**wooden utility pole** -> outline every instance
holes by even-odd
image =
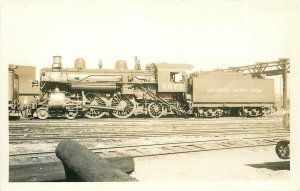
[[[282,106],[285,110],[287,107],[287,75],[288,71],[287,66],[289,63],[289,59],[281,59],[279,60],[283,62],[281,63],[282,71],[282,75],[283,87],[282,85],[283,89],[283,106]]]

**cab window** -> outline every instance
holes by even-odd
[[[182,82],[183,80],[183,73],[181,72],[171,72],[170,75],[170,82],[174,82],[177,83],[178,82]]]

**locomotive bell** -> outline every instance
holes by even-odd
[[[61,61],[61,56],[53,56],[53,60],[52,69],[59,69],[57,70],[61,69],[62,66]]]
[[[75,60],[74,64],[74,68],[78,70],[81,70],[86,69],[85,64],[85,60],[81,58],[79,58]]]
[[[128,69],[127,64],[128,63],[124,60],[120,60],[116,61],[115,65],[115,69],[118,70],[127,70]]]

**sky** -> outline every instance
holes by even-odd
[[[2,64],[31,65],[37,67],[37,78],[39,73],[39,69],[43,67],[51,67],[53,55],[62,55],[62,67],[73,67],[75,59],[80,57],[85,59],[87,68],[98,68],[98,63],[101,59],[104,68],[114,68],[115,61],[122,59],[127,61],[129,68],[134,68],[134,56],[138,56],[144,69],[146,64],[160,62],[193,64],[196,70],[210,70],[227,67],[248,65],[263,61],[275,61],[281,58],[290,58],[292,64],[297,59],[300,41],[299,17],[300,1],[294,0],[275,0],[271,1],[261,0],[222,0],[216,1],[190,0],[128,0],[124,1],[86,0],[1,0],[1,50]],[[276,94],[280,93],[280,78],[275,76],[276,86]]]
[[[76,58],[81,57],[85,59],[88,68],[95,68],[101,58],[105,68],[113,68],[116,60],[123,59],[127,61],[130,68],[134,66],[134,56],[138,56],[143,66],[153,62],[186,63],[193,64],[197,70],[211,70],[217,68],[226,68],[230,66],[237,66],[253,64],[257,61],[272,61],[281,58],[294,58],[298,48],[296,44],[299,40],[299,17],[298,13],[299,1],[249,1],[229,0],[217,1],[149,0],[107,1],[97,0],[70,0],[66,1],[56,0],[11,0],[2,2],[1,20],[3,48],[7,64],[18,64],[33,65],[39,67],[50,67],[52,63],[52,55],[61,55],[63,67],[72,67]]]

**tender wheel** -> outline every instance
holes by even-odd
[[[281,159],[288,159],[290,158],[290,154],[289,143],[288,141],[280,141],[276,144],[276,148],[275,148],[277,156]]]
[[[204,112],[205,117],[210,118],[216,117],[217,114],[215,113],[217,113],[216,110],[217,109],[206,109]]]
[[[38,117],[38,118],[43,120],[48,118],[49,116],[48,109],[46,108],[38,108],[36,112]]]
[[[118,118],[127,118],[131,116],[133,114],[134,110],[134,106],[135,106],[134,102],[120,95],[117,95],[112,99],[111,104],[112,107],[116,107],[117,109],[112,112],[113,115]]]
[[[218,118],[222,116],[223,114],[223,110],[219,109],[217,109],[216,112],[216,117]]]
[[[75,111],[66,111],[65,116],[66,118],[71,120],[76,118],[77,114],[77,112]]]
[[[196,111],[197,113],[198,118],[199,117],[203,117],[204,115],[204,109],[199,107],[199,109],[198,107]]]
[[[95,96],[91,94],[90,94],[86,96],[88,100],[88,105],[95,106],[105,106],[107,105],[105,101],[100,97]],[[85,111],[85,117],[94,119],[99,118],[100,118],[105,114],[103,110],[102,109],[98,109],[90,108]]]
[[[266,109],[266,114],[268,115],[272,113],[272,110],[269,108]]]
[[[238,112],[238,116],[243,117],[244,115],[244,109],[243,108],[239,108]]]
[[[162,104],[155,102],[154,102],[150,104],[149,103],[148,110],[149,115],[153,118],[160,118],[163,114],[164,106],[163,108]]]
[[[250,116],[255,117],[261,116],[262,114],[262,112],[260,108],[252,108],[250,112]]]

